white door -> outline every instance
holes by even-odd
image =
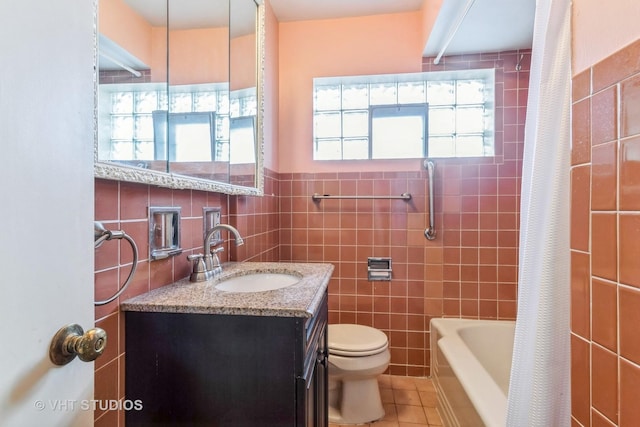
[[[74,322],[86,330],[94,325],[93,288],[93,84],[93,2],[72,0],[0,0],[0,340],[0,427],[58,426],[93,426],[93,411],[83,409],[93,397],[93,364],[76,359],[61,368],[52,364],[48,355],[50,341],[59,328]]]

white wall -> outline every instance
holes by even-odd
[[[604,2],[600,0],[573,0],[572,23],[573,75],[577,74],[640,38],[640,26],[637,22],[640,18],[640,0],[612,0]]]

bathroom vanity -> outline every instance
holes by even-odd
[[[126,400],[141,400],[143,410],[126,412],[127,427],[169,425],[249,427],[290,426],[327,426],[327,287],[333,268],[331,264],[240,263],[226,266],[222,276],[208,282],[194,283],[184,280],[129,300],[121,305],[126,314]],[[227,292],[216,289],[216,285],[228,278],[258,272],[293,272],[300,277],[300,281],[288,287],[264,292]]]

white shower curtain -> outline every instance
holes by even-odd
[[[525,142],[522,185],[518,307],[508,402],[507,427],[561,427],[570,425],[570,298],[569,193],[571,72],[570,0],[537,0],[529,91],[525,131]]]

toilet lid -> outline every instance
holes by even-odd
[[[376,354],[387,348],[388,341],[386,335],[381,331],[371,327],[354,324],[330,324],[328,327],[328,341],[329,353],[337,355],[348,356],[363,356]]]

